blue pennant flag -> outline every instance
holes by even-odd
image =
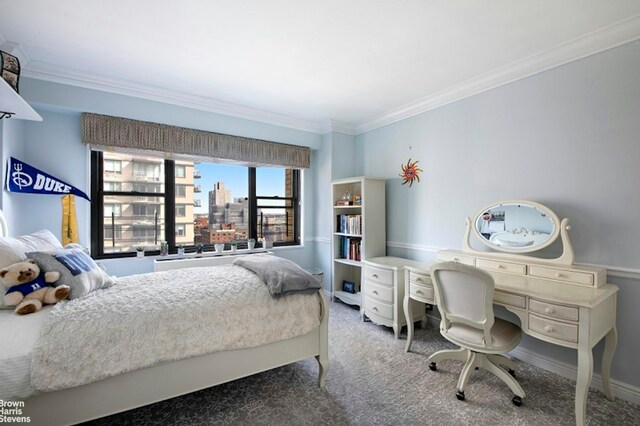
[[[6,182],[6,189],[11,192],[16,192],[40,194],[72,194],[84,198],[89,201],[91,201],[89,197],[83,192],[61,180],[56,178],[10,156],[7,161]]]

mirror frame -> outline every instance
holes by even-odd
[[[528,200],[504,200],[489,205],[482,209],[475,215],[471,225],[475,234],[485,246],[497,251],[509,253],[529,253],[541,250],[547,247],[557,240],[560,234],[561,228],[561,224],[557,215],[549,208],[539,203]],[[535,246],[531,246],[512,248],[500,246],[492,243],[483,236],[479,231],[476,225],[479,217],[484,213],[493,208],[507,204],[515,204],[532,206],[545,213],[552,220],[554,227],[553,232],[547,240],[543,243]]]

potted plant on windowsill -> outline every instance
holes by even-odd
[[[230,244],[231,250],[233,252],[237,251],[238,242],[236,241],[232,241],[228,244]]]
[[[247,245],[249,250],[253,250],[255,247],[255,239],[251,238],[250,237],[247,241]]]
[[[136,252],[136,256],[140,258],[143,257],[144,257],[144,252],[145,250],[144,246],[138,246],[135,248]]]

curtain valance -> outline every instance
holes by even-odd
[[[263,166],[295,168],[310,168],[310,148],[230,135],[115,117],[83,112],[81,122],[82,142],[97,150],[110,150],[143,153],[159,153],[165,157],[180,159],[192,159],[198,161],[209,161],[240,164],[258,167]]]

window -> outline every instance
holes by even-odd
[[[115,216],[119,218],[122,214],[122,206],[119,204],[104,204],[104,213],[105,217]]]
[[[133,256],[136,247],[144,246],[149,253],[159,249],[159,243],[165,239],[169,244],[170,252],[175,252],[177,245],[192,246],[200,242],[206,246],[238,240],[270,238],[275,246],[299,244],[300,204],[300,176],[297,170],[278,168],[257,168],[209,163],[188,163],[182,160],[177,165],[173,160],[115,153],[92,152],[92,254],[96,257]],[[121,165],[117,183],[108,179],[107,163]],[[194,185],[196,174],[202,185]]]
[[[104,184],[104,190],[107,191],[121,191],[122,189],[122,183],[120,182],[109,182],[105,181]]]
[[[121,161],[112,159],[106,159],[104,163],[104,170],[105,172],[114,173],[121,173],[122,171],[122,165]]]

